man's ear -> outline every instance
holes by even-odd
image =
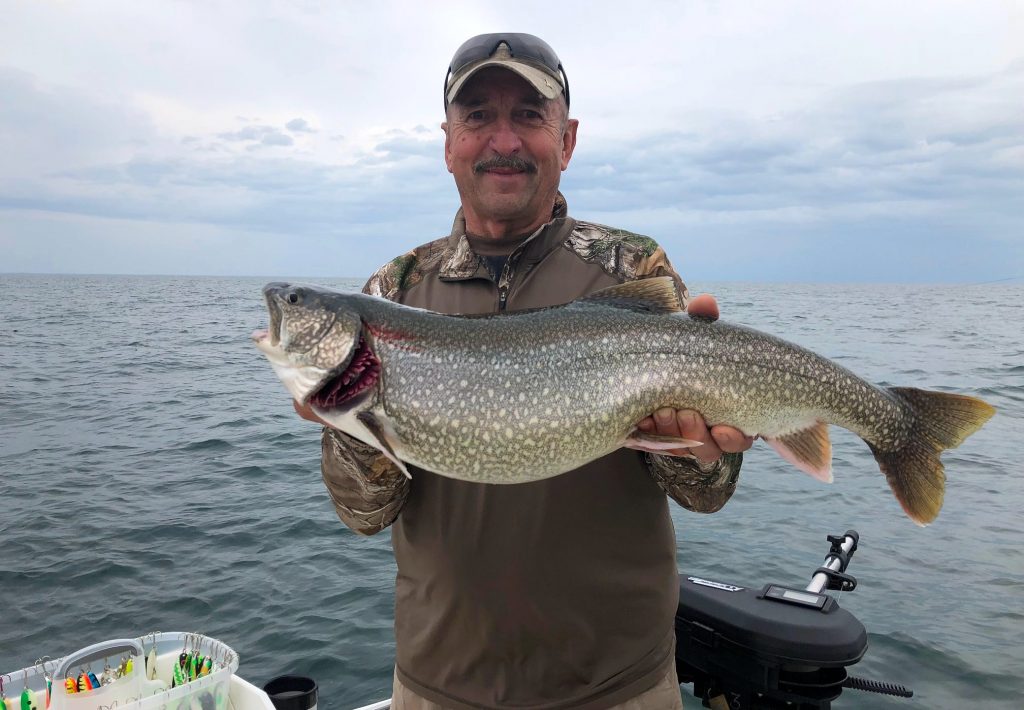
[[[450,157],[450,139],[449,126],[447,121],[445,121],[440,124],[441,129],[445,133],[444,156],[446,167],[449,173],[453,173]]]
[[[565,128],[562,138],[563,143],[561,161],[561,170],[565,171],[569,164],[576,144],[577,134],[579,123],[579,119],[567,119]]]

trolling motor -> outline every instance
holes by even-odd
[[[910,698],[913,692],[901,686],[849,676],[846,669],[860,661],[867,649],[867,633],[860,621],[822,590],[854,591],[858,582],[845,572],[860,540],[857,531],[849,530],[843,536],[828,535],[831,547],[822,566],[815,570],[810,583],[802,590],[771,583],[757,589],[690,576],[681,582],[680,600],[676,618],[676,664],[680,683],[694,683],[694,696],[702,698],[704,706],[718,710],[829,710],[844,688],[848,688]]]

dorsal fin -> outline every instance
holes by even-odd
[[[577,302],[592,303],[636,311],[655,313],[677,313],[685,310],[674,281],[671,277],[664,276],[632,281],[603,289],[577,300]]]

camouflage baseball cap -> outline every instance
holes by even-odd
[[[490,33],[476,36],[466,41],[456,52],[449,66],[445,82],[444,100],[446,108],[455,98],[468,80],[480,70],[492,66],[500,66],[516,73],[531,84],[544,98],[552,99],[564,93],[568,105],[569,98],[568,81],[561,63],[554,51],[547,43],[535,36],[523,33]]]

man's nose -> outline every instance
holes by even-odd
[[[490,148],[496,153],[500,155],[507,156],[519,152],[522,146],[522,142],[517,132],[513,121],[506,119],[499,119],[494,126],[494,131],[490,140]]]

